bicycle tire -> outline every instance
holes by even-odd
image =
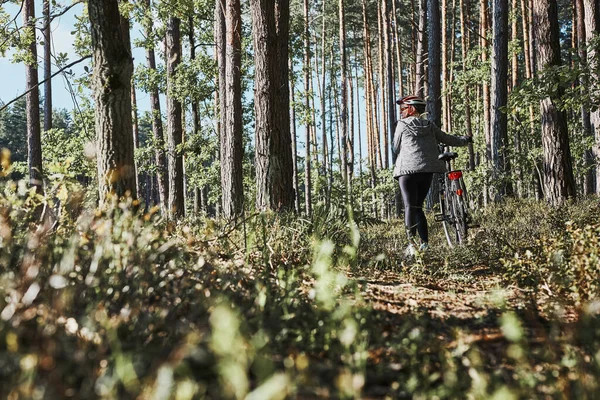
[[[467,217],[467,212],[466,205],[462,196],[454,195],[453,198],[454,206],[453,204],[454,214],[454,224],[457,236],[458,243],[465,243],[467,239],[468,230]]]
[[[439,196],[440,208],[441,213],[443,217],[442,223],[447,242],[449,247],[454,247],[460,243],[458,235],[454,221],[454,205],[452,199],[453,195],[448,189],[449,182],[447,180],[444,190],[440,192]]]

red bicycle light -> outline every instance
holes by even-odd
[[[462,189],[458,189],[457,188],[456,193],[458,196],[462,196],[463,192],[463,191]]]
[[[462,175],[462,171],[452,171],[448,173],[448,178],[451,180],[457,180],[461,178],[463,174]]]

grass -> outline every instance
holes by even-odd
[[[596,391],[600,368],[596,355],[600,337],[597,298],[599,200],[589,199],[554,209],[529,201],[512,201],[480,211],[480,224],[467,245],[451,250],[444,247],[442,227],[431,225],[431,250],[411,261],[402,258],[406,243],[401,221],[376,222],[340,209],[316,208],[313,220],[270,214],[250,215],[238,224],[202,219],[167,224],[154,213],[144,214],[125,201],[101,213],[64,200],[59,224],[53,228],[35,225],[36,198],[6,187],[0,205],[0,396],[8,398],[198,399],[361,398],[591,398]]]

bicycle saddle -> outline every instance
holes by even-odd
[[[449,161],[458,157],[458,154],[455,152],[445,152],[441,154],[438,157],[439,160],[448,161]]]

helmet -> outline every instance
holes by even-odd
[[[396,101],[397,104],[400,105],[404,104],[408,105],[417,106],[426,106],[426,102],[421,98],[417,96],[413,95],[408,95]]]

